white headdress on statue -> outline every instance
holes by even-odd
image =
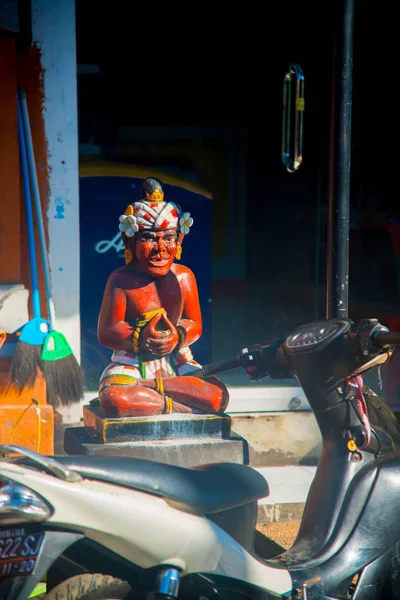
[[[164,194],[161,183],[157,180],[153,178],[146,178],[143,183],[141,191],[142,199],[131,204],[129,204],[124,214],[119,217],[119,226],[125,246],[132,246],[132,240],[137,232],[149,229],[159,231],[170,229],[175,229],[179,235],[177,246],[176,259],[180,259],[182,249],[181,246],[184,236],[190,232],[190,228],[193,224],[193,219],[189,213],[183,213],[177,205],[172,202],[164,202]],[[133,260],[132,249],[126,248],[124,255],[127,264]]]

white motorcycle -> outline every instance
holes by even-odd
[[[321,430],[323,445],[317,471],[308,496],[298,536],[289,551],[276,547],[274,557],[269,543],[256,528],[257,500],[268,495],[268,484],[256,470],[241,464],[215,464],[188,469],[131,458],[76,456],[46,457],[16,446],[1,446],[0,477],[0,598],[7,600],[26,600],[47,573],[46,600],[72,600],[141,599],[230,600],[286,598],[352,599],[357,600],[399,598],[400,590],[397,549],[400,536],[398,509],[400,494],[400,435],[395,416],[380,398],[363,386],[360,373],[385,362],[400,339],[400,333],[392,333],[373,319],[355,323],[345,318],[306,324],[280,343],[243,349],[235,359],[202,367],[201,376],[243,366],[251,379],[298,377]]]

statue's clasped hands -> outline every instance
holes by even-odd
[[[179,339],[177,328],[165,314],[159,314],[154,317],[143,329],[141,333],[140,346],[142,351],[150,352],[152,354],[157,357],[161,357],[169,355],[174,350],[178,343]]]

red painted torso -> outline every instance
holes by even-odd
[[[174,264],[171,269],[165,276],[155,279],[141,272],[140,267],[136,264],[119,268],[111,274],[105,290],[99,318],[98,332],[101,343],[109,348],[130,350],[132,346],[131,339],[137,318],[146,313],[160,308],[164,308],[169,319],[176,325],[184,320],[184,324],[187,331],[187,343],[191,344],[200,337],[202,329],[201,314],[196,281],[193,272],[185,266]]]
[[[119,273],[114,284],[124,290],[127,298],[126,313],[126,320],[133,324],[139,316],[145,313],[163,307],[166,311],[168,316],[173,323],[177,324],[182,315],[185,294],[184,281],[185,276],[184,267],[178,266],[174,266],[167,275],[159,279],[154,279],[150,281],[146,276],[142,277],[140,273]]]

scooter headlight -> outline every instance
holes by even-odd
[[[32,522],[41,522],[47,520],[53,513],[52,507],[42,498],[35,492],[20,484],[4,478],[0,478],[0,526]]]

